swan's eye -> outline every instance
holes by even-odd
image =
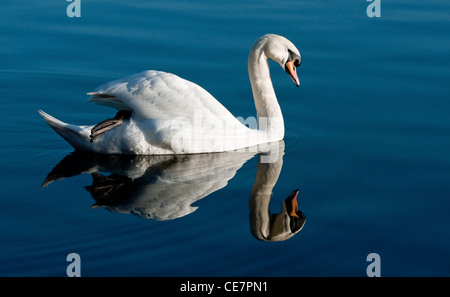
[[[299,67],[301,64],[301,60],[299,56],[289,49],[288,50],[288,61],[290,61],[294,60],[294,66]]]

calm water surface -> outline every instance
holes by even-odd
[[[0,56],[1,140],[0,276],[66,276],[67,254],[74,252],[81,256],[82,276],[366,276],[367,254],[374,252],[381,256],[381,276],[450,276],[450,144],[449,57],[450,5],[448,1],[381,1],[381,18],[369,18],[366,14],[366,1],[210,1],[93,1],[81,0],[82,18],[69,18],[66,14],[67,1],[3,1],[0,5]],[[247,74],[247,56],[252,43],[264,33],[277,33],[290,39],[302,53],[302,65],[299,69],[301,86],[297,89],[278,65],[271,63],[272,78],[285,119],[286,137],[280,147],[281,157],[268,168],[259,164],[259,155],[252,154],[175,158],[128,158],[72,155],[72,148],[48,127],[36,111],[41,109],[67,122],[78,124],[94,124],[114,114],[114,110],[85,103],[89,92],[102,83],[148,69],[172,72],[205,88],[237,116],[247,117],[256,115]],[[256,212],[272,223],[285,213],[284,200],[298,187],[299,208],[307,218],[303,228],[293,236],[278,237],[273,229],[270,237],[280,241],[266,241],[257,236],[268,226],[254,220]],[[252,186],[262,183],[261,176],[268,176],[274,188],[272,197],[252,197]]]

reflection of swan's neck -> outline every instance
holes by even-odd
[[[258,40],[252,48],[248,60],[248,69],[255,105],[257,111],[258,125],[259,129],[268,133],[271,140],[275,141],[283,139],[284,135],[284,124],[280,106],[279,105],[275,93],[270,76],[268,58],[264,51],[264,40]]]
[[[255,237],[261,240],[270,240],[271,236],[271,224],[269,207],[273,188],[277,181],[281,171],[283,161],[281,156],[276,163],[260,163],[258,164],[255,182],[252,189],[250,201],[250,215],[251,231]]]

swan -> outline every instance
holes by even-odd
[[[118,109],[116,116],[93,126],[80,126],[64,123],[41,110],[37,111],[55,131],[77,150],[105,154],[121,154],[144,155],[205,153],[239,150],[281,140],[284,138],[284,122],[271,80],[268,60],[271,59],[279,63],[298,88],[300,84],[296,69],[301,63],[301,56],[299,51],[291,41],[279,35],[267,34],[257,39],[252,47],[248,59],[248,69],[257,115],[257,127],[248,127],[232,114],[208,92],[196,84],[170,73],[159,71],[149,70],[107,83],[98,87],[94,92],[87,93],[90,97],[89,102]]]

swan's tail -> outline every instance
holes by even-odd
[[[38,110],[39,113],[50,126],[63,138],[71,145],[76,149],[80,150],[85,151],[89,150],[89,135],[87,131],[86,132],[86,127],[78,126],[70,124],[65,123],[57,119],[41,110]]]

